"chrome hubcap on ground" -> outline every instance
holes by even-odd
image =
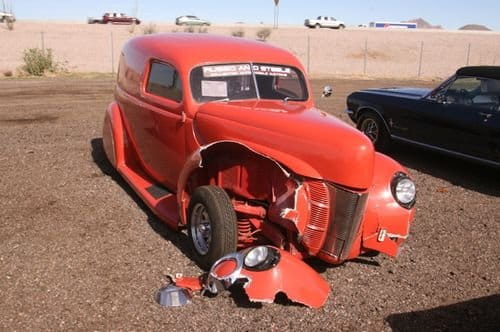
[[[203,204],[199,203],[194,206],[192,215],[191,216],[191,229],[192,239],[195,247],[199,254],[203,255],[207,254],[210,246],[211,238],[211,221],[206,208]]]
[[[366,118],[363,122],[361,126],[361,131],[374,143],[377,141],[379,133],[378,125],[377,125],[376,121],[370,118]]]

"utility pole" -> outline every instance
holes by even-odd
[[[132,12],[132,16],[137,17],[138,17],[138,0],[135,0],[134,7]]]
[[[278,25],[279,15],[279,0],[274,0],[275,5],[274,10],[274,19],[273,28],[276,29],[277,29],[279,24]]]

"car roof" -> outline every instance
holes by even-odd
[[[303,70],[303,67],[299,60],[289,52],[280,48],[271,45],[265,42],[250,40],[242,38],[200,33],[168,33],[166,34],[156,34],[137,37],[132,39],[125,45],[124,50],[125,55],[130,54],[142,55],[143,61],[147,61],[151,58],[156,58],[170,63],[176,66],[178,70],[184,70],[188,71],[192,68],[201,64],[216,63],[258,62],[265,63],[272,63],[293,66]]]
[[[457,70],[456,75],[459,76],[473,76],[487,78],[496,79],[500,79],[500,66],[470,66],[466,67],[463,67]]]

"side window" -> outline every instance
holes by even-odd
[[[462,104],[468,105],[472,104],[475,97],[480,94],[481,88],[481,82],[478,78],[474,77],[459,77],[449,85],[446,90],[444,94],[444,99],[447,103]]]
[[[178,102],[182,101],[182,87],[180,78],[177,71],[171,66],[167,64],[156,62],[152,62],[151,68],[146,87],[146,92],[151,94],[169,99]]]
[[[499,105],[500,97],[500,80],[493,79],[487,78],[480,78],[480,91],[477,95],[473,97],[473,104],[481,104],[487,106],[495,106]]]

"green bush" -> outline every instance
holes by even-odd
[[[23,58],[24,64],[23,69],[27,74],[35,76],[43,76],[47,72],[53,73],[59,70],[59,64],[55,61],[52,49],[48,49],[44,50],[37,48],[31,48],[23,51]]]

